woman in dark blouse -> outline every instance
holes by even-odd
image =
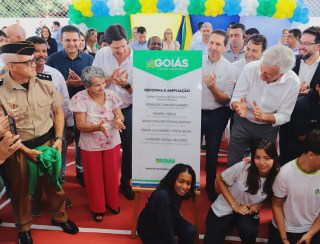
[[[189,244],[193,244],[197,233],[196,227],[183,218],[180,213],[180,209],[182,200],[192,197],[194,200],[195,194],[195,185],[196,179],[194,170],[189,165],[181,164],[176,164],[160,182],[159,186],[150,196],[145,207],[140,214],[138,221],[138,228],[137,230],[140,237],[144,244],[174,244],[178,243]]]
[[[55,39],[51,37],[51,33],[48,27],[44,26],[43,26],[41,30],[41,36],[45,41],[46,39],[47,45],[47,50],[48,56],[52,54],[53,53],[57,52],[57,43]]]

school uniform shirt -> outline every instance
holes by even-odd
[[[255,101],[261,109],[263,113],[273,114],[275,118],[275,122],[273,126],[281,125],[289,121],[290,117],[295,105],[300,87],[300,81],[298,76],[291,70],[282,75],[279,79],[271,83],[267,84],[267,82],[260,79],[260,70],[261,60],[251,62],[246,65],[240,75],[234,90],[230,104],[235,101],[240,102],[241,97],[245,99],[246,107],[246,111],[245,118],[254,123],[259,124],[265,124],[265,122],[257,121],[254,116],[254,106],[253,102]]]
[[[320,212],[320,170],[308,173],[301,168],[296,160],[293,160],[281,167],[280,171],[276,177],[273,187],[274,196],[278,198],[284,198],[283,207],[283,212],[284,214],[286,231],[294,233],[303,233],[309,231],[311,227],[319,216]],[[273,218],[272,222],[275,227],[277,227]]]
[[[226,183],[231,194],[234,199],[239,205],[243,204],[247,204],[251,205],[255,204],[260,203],[267,198],[267,194],[263,193],[263,186],[266,178],[260,177],[260,186],[258,191],[255,195],[249,194],[251,193],[246,192],[248,188],[247,185],[248,169],[251,164],[243,161],[233,165],[233,166],[224,171],[221,175],[222,180]],[[224,196],[221,193],[211,207],[214,213],[219,217],[221,217],[233,213],[233,209]]]
[[[110,76],[111,76],[114,71],[118,66],[122,70],[126,70],[128,73],[128,82],[132,87],[133,83],[133,77],[132,73],[133,69],[133,53],[132,49],[130,54],[122,64],[120,65],[114,56],[110,47],[106,47],[97,51],[95,58],[93,62],[92,66],[100,67],[105,73],[105,75]],[[121,87],[113,84],[111,84],[106,88],[115,91],[119,96],[122,102],[121,109],[126,108],[131,105],[132,105],[132,95],[128,91]]]
[[[216,75],[216,81],[215,86],[228,96],[230,98],[231,98],[234,86],[234,80],[232,74],[232,66],[229,61],[222,57],[217,61],[213,63],[209,60],[208,55],[203,55],[202,63],[203,65],[203,75],[214,74]],[[202,109],[211,110],[224,106],[216,101],[212,93],[208,88],[203,79],[202,81]]]
[[[120,144],[121,142],[119,131],[113,127],[114,117],[113,110],[119,108],[121,104],[121,101],[118,95],[112,91],[108,90],[105,90],[105,104],[101,105],[93,101],[89,95],[87,90],[84,90],[74,95],[69,104],[70,110],[74,112],[81,112],[86,113],[86,123],[93,124],[99,124],[102,120],[105,121],[105,125],[109,130],[106,136],[102,131],[86,132],[80,132],[79,147],[84,150],[89,151],[99,151],[111,149]]]

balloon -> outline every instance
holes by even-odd
[[[69,23],[70,24],[79,24],[84,23],[86,22],[86,18],[84,17],[83,17],[82,13],[78,10],[75,9],[74,5],[69,5],[69,10],[68,17],[70,18]]]
[[[88,17],[92,17],[93,15],[92,11],[91,10],[92,4],[90,0],[78,0],[74,2],[74,7],[77,11],[78,9],[82,14],[84,16]]]
[[[238,15],[242,10],[242,9],[240,5],[241,0],[225,0],[225,5],[223,9],[224,13],[225,13],[229,16]]]
[[[256,10],[259,5],[259,4],[258,0],[242,0],[240,5],[241,5],[242,10],[239,14],[239,16],[256,16],[257,14],[257,10]]]
[[[109,16],[109,8],[107,6],[105,1],[103,0],[92,0],[92,4],[91,11],[93,12],[93,16],[98,17],[105,16]]]
[[[141,12],[141,3],[140,5],[139,0],[124,0],[125,5],[124,6],[124,10],[125,10],[127,15],[135,14]]]
[[[172,11],[177,14],[180,13],[184,14],[182,15],[187,15],[189,14],[188,7],[190,4],[190,0],[174,0],[175,7],[176,8]]]
[[[109,12],[110,16],[122,16],[126,15],[126,12],[124,10],[124,4],[125,6],[124,0],[109,0],[107,3],[108,8],[109,6]]]
[[[156,4],[157,4],[157,0],[140,0],[140,3],[142,7],[141,8],[141,12],[144,13],[157,13],[158,11]]]
[[[302,0],[298,0],[296,3],[297,6],[295,10],[294,11],[293,16],[288,20],[291,22],[295,21],[296,22],[300,22],[304,24],[305,24],[309,22],[309,10],[304,4]]]
[[[189,14],[196,15],[203,15],[205,10],[205,5],[204,5],[206,1],[207,0],[190,0],[190,5],[189,3],[188,10]]]
[[[275,5],[277,1],[278,0],[258,0],[259,4],[258,8],[257,9],[257,15],[260,16],[267,16],[272,17],[276,10]]]
[[[158,9],[158,10],[159,13],[164,12],[162,13],[172,12],[174,10],[175,6],[174,2],[172,1],[174,0],[158,0],[157,4],[156,5]]]
[[[206,10],[205,8],[204,14],[207,16],[214,16],[221,15],[223,12],[223,8],[225,5],[225,4],[224,0],[207,0],[205,3]]]
[[[290,18],[292,17],[294,13],[294,8],[295,10],[296,6],[295,0],[278,0],[278,2],[276,4],[276,11],[273,16],[275,18]]]

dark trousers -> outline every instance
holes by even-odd
[[[227,124],[230,117],[230,110],[228,106],[224,106],[213,110],[202,110],[201,117],[201,138],[205,135],[206,147],[206,190],[214,190],[215,186],[216,172],[218,155],[222,136]]]
[[[196,227],[181,217],[178,223],[175,223],[175,227],[174,234],[177,236],[178,242],[176,243],[181,244],[193,244],[195,240],[197,232],[197,231]],[[139,234],[140,238],[144,244],[168,244],[168,241],[164,239],[161,236],[159,232],[153,236],[149,233],[145,233],[148,235],[144,235],[143,230],[142,233],[140,231]]]
[[[245,118],[240,118],[236,112],[234,115],[234,123],[232,128],[230,140],[228,150],[228,167],[229,167],[243,160],[245,153],[250,146],[252,151],[252,146],[257,139],[266,138],[271,140],[276,143],[277,134],[279,130],[279,126],[274,126],[274,127],[270,124],[260,124],[254,123],[250,121]]]
[[[271,223],[269,225],[269,230],[268,243],[271,244],[281,244],[283,243],[281,239],[280,234],[277,228]],[[296,244],[306,232],[302,233],[294,233],[286,232],[287,238],[290,243],[291,244]],[[311,244],[319,244],[320,242],[320,232],[316,233],[311,240]]]
[[[204,239],[204,244],[223,244],[228,233],[232,231],[235,226],[239,232],[239,236],[244,244],[253,244],[256,242],[256,238],[258,233],[258,228],[259,220],[258,215],[242,215],[234,213],[224,216],[220,217],[216,216],[211,207],[210,206],[206,219],[206,231]]]
[[[122,146],[122,156],[121,177],[121,185],[126,186],[130,185],[130,181],[132,177],[132,106],[127,107],[121,110],[124,116],[124,124],[127,128],[120,133]]]

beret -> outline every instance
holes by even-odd
[[[6,44],[1,47],[0,48],[0,54],[10,54],[25,55],[29,56],[33,54],[35,49],[35,45],[31,42],[25,41],[21,41],[17,42],[14,42]]]

